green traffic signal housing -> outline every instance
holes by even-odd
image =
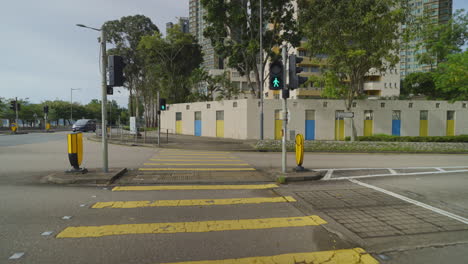
[[[166,99],[164,98],[160,98],[159,101],[159,109],[160,111],[164,111],[167,110]]]
[[[302,72],[303,68],[298,66],[303,60],[303,58],[295,55],[290,55],[289,58],[289,72],[288,70],[289,76],[289,84],[288,89],[293,90],[300,87],[300,85],[304,84],[308,79],[307,77],[299,76],[298,74]]]
[[[270,75],[269,82],[270,90],[279,90],[283,89],[284,85],[283,74],[284,69],[283,64],[280,60],[276,60],[270,63]]]

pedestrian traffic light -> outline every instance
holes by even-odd
[[[113,95],[113,87],[109,85],[108,87],[107,85],[107,95]]]
[[[110,55],[109,57],[108,55],[108,61],[109,81],[109,86],[112,87],[119,86],[123,86],[125,79],[123,75],[123,70],[125,66],[125,64],[123,60],[123,57],[114,55]]]
[[[46,104],[43,108],[43,112],[46,114],[48,114],[49,110],[49,108]]]
[[[11,105],[10,108],[12,110],[16,110],[16,101],[11,101],[10,104]]]
[[[282,98],[284,99],[288,99],[290,97],[290,93],[289,89],[283,89],[282,92]]]
[[[166,101],[166,99],[164,98],[160,98],[159,101],[159,110],[163,111],[167,110]]]
[[[270,79],[269,83],[270,87],[270,90],[279,90],[283,89],[284,85],[283,74],[283,64],[280,60],[276,60],[271,63],[270,64]]]
[[[304,68],[297,66],[303,61],[303,57],[298,57],[295,55],[290,55],[289,58],[289,89],[293,90],[299,87],[309,79],[306,77],[299,76],[298,74],[302,72]]]

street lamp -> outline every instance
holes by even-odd
[[[70,116],[70,122],[73,122],[73,98],[72,100],[73,96],[72,98],[73,92],[75,90],[81,90],[81,88],[71,88],[70,91],[71,96],[70,105],[71,109]]]
[[[86,26],[82,24],[76,24],[76,26],[85,28],[101,32],[100,45],[101,43],[101,63],[102,67],[101,71],[102,77],[101,87],[102,89],[101,112],[102,116],[101,120],[102,124],[101,126],[102,134],[102,147],[103,151],[102,155],[103,159],[103,171],[108,173],[108,156],[107,133],[107,109],[106,111],[107,105],[107,65],[106,42],[106,38],[104,30]]]

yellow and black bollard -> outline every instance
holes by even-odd
[[[297,134],[296,137],[296,162],[297,166],[295,169],[295,171],[305,171],[305,168],[301,165],[303,164],[304,152],[304,138],[302,134]]]
[[[68,155],[70,163],[73,168],[72,170],[68,171],[69,172],[77,172],[86,173],[87,171],[86,169],[80,168],[81,163],[83,158],[83,139],[81,131],[76,133],[72,133],[68,134]]]

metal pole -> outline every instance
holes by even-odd
[[[103,29],[101,29],[101,62],[102,70],[101,68],[102,78],[102,100],[101,104],[102,120],[102,147],[103,169],[104,172],[108,172],[108,155],[107,132],[107,109],[106,111],[107,105],[107,65],[106,42],[106,38],[105,33]]]
[[[159,103],[160,97],[160,93],[158,90],[157,95],[157,113],[158,121],[157,119],[158,126],[157,124],[158,128],[158,133],[157,137],[158,147],[160,147],[160,130],[161,132],[160,121],[161,116],[160,113],[160,107]]]
[[[287,99],[283,97],[283,102],[282,106],[283,114],[282,121],[283,125],[282,146],[282,173],[286,173],[287,162],[286,149],[287,126]],[[282,50],[282,57],[283,63],[286,67],[287,63],[287,52],[286,45],[283,45]],[[283,76],[284,84],[283,89],[288,89],[286,83],[287,70],[285,68],[283,71]]]
[[[19,130],[19,124],[18,120],[19,122],[18,111],[18,100],[16,96],[15,98],[15,116],[16,128],[16,132],[20,131]]]
[[[260,6],[259,10],[260,16],[259,22],[260,21],[259,25],[260,29],[259,28],[260,36],[260,84],[261,100],[260,125],[260,140],[264,140],[264,90],[263,83],[264,79],[263,58],[263,6],[263,2],[264,1],[260,0]]]
[[[71,123],[73,119],[72,116],[72,104],[73,106],[72,96],[73,88],[70,88],[71,98],[70,102],[71,110],[70,117],[70,121]]]

